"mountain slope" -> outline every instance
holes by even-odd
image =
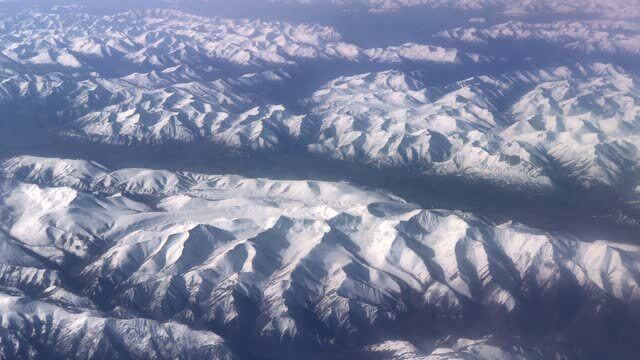
[[[21,264],[5,259],[6,266],[19,266],[25,272],[20,281],[3,280],[2,285],[30,291],[39,298],[53,286],[62,291],[56,301],[74,303],[80,300],[62,290],[73,291],[105,310],[136,317],[171,319],[199,328],[205,326],[233,340],[241,334],[249,341],[270,345],[270,351],[280,351],[280,342],[336,348],[351,347],[339,335],[358,334],[359,338],[397,339],[407,330],[428,338],[454,333],[464,337],[463,323],[487,336],[518,329],[520,321],[534,321],[543,332],[553,331],[586,348],[580,337],[609,336],[594,327],[583,329],[576,324],[620,320],[625,327],[634,326],[633,309],[640,300],[637,274],[640,258],[638,246],[605,241],[586,243],[513,224],[492,225],[475,216],[454,211],[425,210],[387,194],[363,191],[348,184],[312,181],[281,181],[137,169],[107,170],[100,166],[91,179],[72,178],[94,165],[73,161],[24,157],[7,160],[3,166],[2,226],[10,244],[14,244],[36,259]],[[64,272],[62,279],[45,284],[46,277],[34,278],[35,268]],[[64,176],[56,176],[56,187],[49,187],[51,169],[68,169]],[[410,320],[432,318],[429,332]],[[565,307],[560,305],[570,293],[572,313],[563,315]],[[495,318],[489,329],[480,319],[487,315]],[[69,274],[71,260],[80,271]],[[608,310],[593,313],[599,306]]]

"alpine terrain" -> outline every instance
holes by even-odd
[[[640,328],[640,3],[636,0],[578,1],[446,0],[239,0],[234,4],[220,0],[90,1],[0,0],[0,359],[378,359],[382,360],[637,359]]]

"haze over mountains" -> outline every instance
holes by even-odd
[[[451,8],[465,10],[474,10],[489,9],[501,11],[506,15],[521,16],[540,13],[577,14],[588,14],[603,15],[607,17],[624,17],[637,18],[639,14],[636,6],[638,1],[632,0],[613,0],[604,2],[589,0],[581,0],[569,3],[564,1],[551,0],[533,1],[489,0],[271,0],[275,2],[285,2],[303,4],[331,3],[336,6],[355,7],[363,7],[373,12],[386,12],[395,11],[405,8],[416,8],[420,7],[437,8]]]
[[[232,7],[217,1],[164,1],[140,4],[1,3],[0,23],[0,358],[371,359],[565,359],[636,358],[635,340],[640,329],[640,22],[636,0],[562,2],[556,1],[275,1],[254,1],[255,8]]]

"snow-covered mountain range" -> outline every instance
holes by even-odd
[[[549,13],[564,14],[585,14],[605,16],[616,18],[636,18],[640,16],[637,0],[611,0],[607,1],[581,0],[571,2],[555,0],[518,1],[514,0],[268,0],[277,3],[320,4],[330,3],[339,6],[356,7],[363,7],[373,12],[389,12],[409,8],[446,8],[464,10],[481,10],[502,11],[505,15],[520,16]]]
[[[131,11],[108,16],[97,16],[62,8],[58,12],[44,13],[30,11],[4,17],[0,23],[0,47],[5,66],[23,66],[53,68],[60,71],[76,69],[119,72],[172,67],[179,65],[197,65],[200,71],[212,70],[209,66],[220,66],[227,65],[259,67],[288,65],[305,60],[333,60],[391,63],[406,61],[417,62],[458,63],[462,61],[478,62],[483,60],[475,54],[459,53],[456,49],[438,47],[426,44],[407,43],[383,48],[364,49],[354,44],[343,41],[341,35],[332,27],[271,21],[201,17],[174,10],[159,10]],[[205,62],[209,65],[200,70]]]
[[[48,347],[60,356],[80,357],[102,350],[133,356],[150,344],[136,344],[136,337],[146,333],[173,352],[187,345],[222,356],[228,352],[214,332],[230,336],[241,332],[246,341],[267,345],[270,341],[330,348],[341,346],[379,346],[346,341],[345,337],[368,334],[410,342],[409,334],[440,335],[460,331],[459,336],[491,336],[493,332],[515,329],[518,323],[536,315],[541,331],[553,331],[566,337],[605,336],[597,322],[626,321],[640,300],[636,273],[640,263],[640,250],[636,245],[620,244],[611,239],[589,244],[509,223],[494,225],[472,215],[454,211],[425,209],[385,193],[365,191],[344,183],[313,181],[284,181],[139,169],[112,170],[92,162],[22,156],[6,160],[2,165],[2,267],[1,286],[14,289],[3,294],[3,323],[9,323],[9,335],[1,337],[7,350],[37,353],[40,347]],[[50,329],[66,328],[64,333],[43,331],[36,335],[23,331],[41,321]],[[140,319],[163,319],[213,331],[193,332],[183,326]],[[411,320],[419,316],[433,319],[428,329]],[[104,338],[87,338],[87,327],[105,333]],[[615,310],[618,315],[599,314],[598,309]],[[490,328],[481,319],[486,316],[494,319]],[[570,305],[562,303],[570,293],[574,297]],[[562,351],[550,344],[543,351]],[[578,325],[589,323],[594,327],[584,330]],[[122,345],[113,344],[113,336],[121,339]],[[461,324],[475,324],[465,331]],[[64,343],[77,344],[70,350]]]
[[[319,1],[263,1],[296,12],[325,10],[310,24],[293,15],[253,14],[250,19],[206,15],[208,1],[162,1],[171,8],[118,10],[78,6],[0,6],[0,359],[120,358],[125,359],[568,359],[633,358],[640,324],[640,70],[640,28],[635,0],[561,2],[557,1]],[[402,26],[407,13],[428,9],[454,11],[465,19],[445,19],[429,33],[414,34]],[[364,41],[343,22],[345,13],[377,35],[388,21],[396,21],[398,35]],[[203,14],[188,11],[201,5]]]
[[[78,137],[85,140],[112,143],[208,142],[226,147],[277,151],[282,144],[295,144],[313,154],[334,159],[363,162],[381,166],[396,166],[437,174],[468,176],[482,180],[547,187],[558,181],[572,181],[583,187],[620,185],[636,173],[638,164],[640,95],[635,76],[607,64],[589,64],[491,76],[478,76],[451,84],[429,86],[419,80],[420,76],[394,70],[343,77],[330,81],[302,102],[305,112],[289,110],[286,105],[268,102],[268,92],[288,79],[287,73],[270,71],[208,82],[193,76],[189,68],[181,67],[111,79],[96,76],[55,74],[28,76],[6,71],[0,90],[4,111],[15,115],[4,122],[19,124],[19,118],[40,119],[40,125],[64,136]]]
[[[635,21],[590,20],[591,21],[559,21],[551,23],[527,23],[519,21],[512,21],[485,28],[459,28],[443,31],[436,36],[446,39],[472,43],[485,43],[492,40],[507,40],[511,39],[524,40],[537,40],[559,45],[565,48],[590,53],[598,52],[628,56],[640,56],[640,25]]]

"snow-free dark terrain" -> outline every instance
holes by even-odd
[[[580,1],[444,0],[246,0],[233,4],[216,0],[173,0],[142,2],[7,1],[0,1],[0,359],[478,359],[636,359],[640,327],[640,3],[636,0]]]

